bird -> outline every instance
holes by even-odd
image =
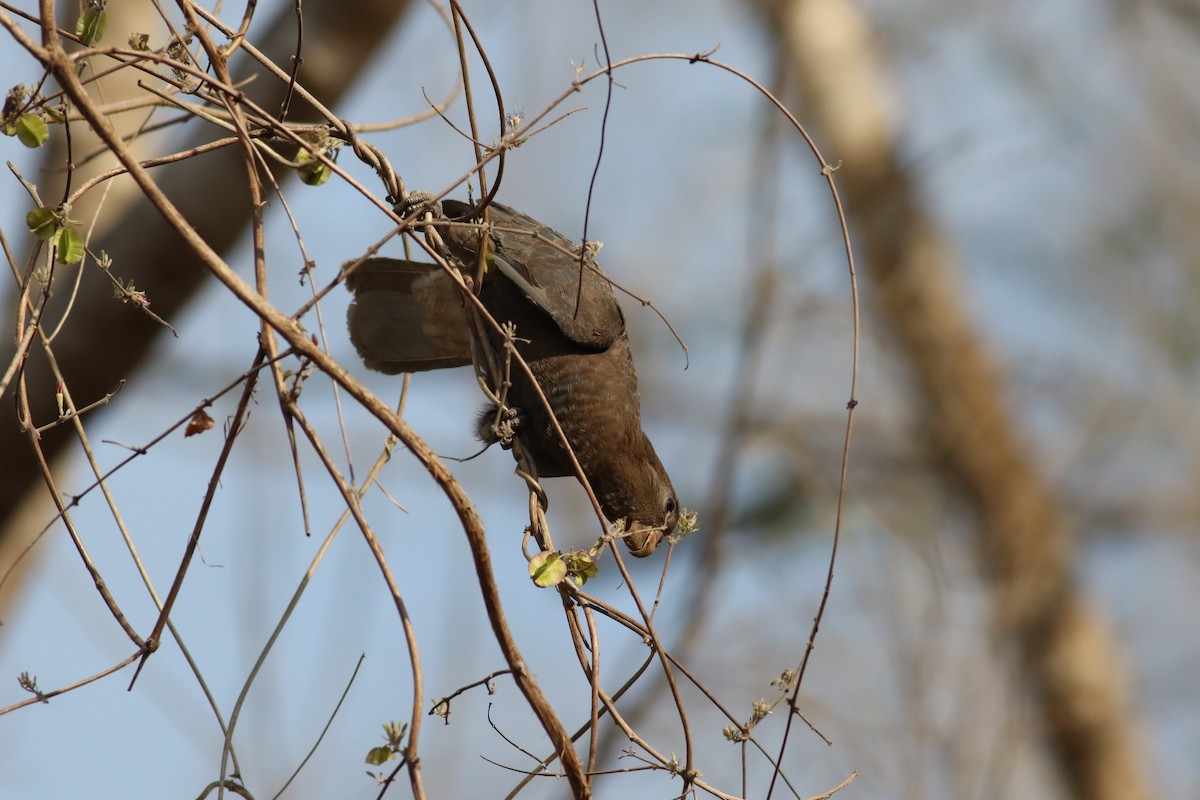
[[[400,215],[423,213],[426,221],[441,221],[432,239],[448,263],[475,285],[480,303],[500,325],[511,323],[511,339],[540,387],[607,519],[624,527],[623,538],[632,556],[647,557],[677,528],[681,509],[668,473],[642,427],[639,390],[624,317],[609,281],[588,252],[581,267],[581,247],[545,224],[495,201],[488,205],[488,237],[484,261],[480,262],[482,215],[472,204],[448,199],[437,202],[423,193],[413,193],[395,208]],[[439,265],[386,257],[373,257],[346,264],[346,285],[354,296],[346,314],[351,342],[367,368],[393,374],[472,365],[473,335],[466,299],[458,283]],[[512,364],[507,372],[510,384],[502,396],[504,409],[488,403],[477,418],[476,435],[488,445],[515,435],[528,455],[538,478],[576,476],[576,471],[539,394],[519,365]],[[494,352],[504,355],[505,336],[489,328],[486,335]],[[492,394],[499,394],[498,381],[483,374]],[[452,218],[476,224],[444,224]]]

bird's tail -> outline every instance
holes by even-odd
[[[347,275],[346,286],[355,295],[347,314],[350,338],[360,357],[369,368],[390,374],[463,366],[471,363],[468,327],[459,291],[453,280],[436,265],[390,258],[368,258]]]

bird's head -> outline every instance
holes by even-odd
[[[623,461],[625,475],[617,484],[619,491],[606,493],[601,499],[606,515],[613,520],[624,520],[625,526],[624,541],[633,556],[641,558],[651,555],[663,539],[675,531],[679,521],[680,507],[668,474],[647,440],[646,451],[639,457],[630,457]]]

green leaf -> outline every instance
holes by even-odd
[[[397,722],[393,721],[383,724],[385,735],[390,747],[394,750],[398,750],[403,743],[403,740],[407,732],[408,724],[403,722]]]
[[[59,223],[59,217],[52,208],[40,207],[27,213],[26,220],[27,228],[40,240],[48,240],[55,236]]]
[[[128,42],[130,48],[142,52],[149,52],[149,44],[148,46],[149,37],[147,33],[135,32],[130,32]]]
[[[550,551],[542,551],[533,557],[529,564],[529,573],[535,584],[540,587],[545,588],[554,586],[561,582],[567,575],[567,565],[559,553]]]
[[[301,148],[298,152],[296,160],[302,164],[298,170],[300,178],[305,184],[312,186],[320,186],[328,180],[332,173],[331,167],[318,160],[306,148]]]
[[[394,758],[394,754],[387,746],[379,746],[373,748],[369,751],[365,760],[366,763],[376,766],[380,765]]]
[[[566,559],[566,563],[569,573],[577,585],[583,586],[589,579],[595,577],[598,573],[598,566],[590,554],[585,551],[577,551],[569,554]]]
[[[75,33],[84,45],[89,46],[95,44],[103,37],[107,21],[106,12],[98,8],[89,8],[82,14],[77,22]]]
[[[314,186],[319,186],[323,184],[328,180],[332,173],[331,168],[327,165],[318,161],[314,162],[304,167],[299,170],[300,179],[307,185]]]
[[[47,141],[49,134],[47,123],[39,116],[32,114],[22,114],[13,126],[15,134],[23,145],[31,149],[39,147]]]
[[[60,263],[68,265],[78,263],[84,255],[84,244],[81,235],[73,228],[60,228],[56,243],[57,249],[56,260]]]
[[[48,125],[41,117],[30,114],[26,114],[19,117],[13,127],[15,134],[20,142],[29,149],[36,149],[47,141],[49,134]]]

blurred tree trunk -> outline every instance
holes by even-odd
[[[1019,436],[1019,426],[1004,405],[1004,381],[967,313],[969,305],[957,281],[956,255],[922,202],[918,185],[900,163],[884,74],[864,18],[847,0],[757,0],[756,4],[777,42],[792,96],[784,98],[805,122],[812,124],[829,161],[842,164],[837,176],[865,275],[866,292],[886,326],[891,328],[898,353],[909,361],[920,396],[916,404],[930,444],[953,492],[967,502],[977,521],[981,561],[989,584],[997,642],[1013,646],[1020,674],[1017,683],[1030,690],[1051,760],[1058,766],[1068,796],[1085,800],[1141,800],[1152,796],[1129,713],[1124,676],[1112,638],[1070,573],[1072,522]]]
[[[66,325],[54,342],[54,354],[78,406],[92,403],[114,390],[121,379],[132,379],[158,337],[171,334],[147,316],[115,299],[108,278],[88,261]],[[89,243],[95,252],[103,249],[114,258],[113,273],[147,293],[154,312],[169,321],[204,287],[206,272],[182,241],[130,183],[117,180]],[[408,0],[362,0],[349,9],[337,0],[310,0],[303,5],[305,32],[299,81],[330,108],[347,92],[409,5]],[[186,160],[156,171],[161,187],[216,250],[236,243],[251,219],[244,155],[234,146]],[[52,512],[26,435],[10,414],[0,430],[0,576],[36,536]],[[290,71],[296,44],[296,9],[288,3],[272,18],[262,18],[250,29],[251,41],[275,63]],[[57,418],[54,383],[36,338],[24,371],[37,425]],[[66,154],[59,136],[57,145],[48,147],[43,173],[29,178],[38,184],[42,200],[51,205],[60,202]],[[148,2],[110,8],[109,38],[124,30],[149,32],[162,29]],[[128,85],[146,76],[127,68],[92,84],[103,102],[146,92]],[[244,88],[248,97],[270,110],[278,109],[286,87],[257,68],[258,77]],[[43,433],[41,444],[48,458],[59,461],[75,438],[71,426],[62,424]],[[18,292],[9,292],[0,325],[7,333],[0,348],[0,362],[8,364],[14,351],[13,331]],[[69,300],[71,279],[57,278],[44,320],[58,320]],[[72,130],[75,162],[98,147],[97,140],[76,124]],[[80,165],[73,175],[74,187],[114,164],[111,159],[99,158]],[[315,120],[307,105],[295,98],[289,120]],[[116,118],[117,130],[127,130],[144,118],[135,112]],[[192,143],[179,142],[179,150],[213,139],[212,128],[198,130]],[[90,219],[89,210],[98,192],[71,213],[77,219]],[[16,595],[16,574],[6,583],[0,606]],[[58,22],[73,30],[74,3]],[[152,46],[163,46],[165,34],[152,34]]]

